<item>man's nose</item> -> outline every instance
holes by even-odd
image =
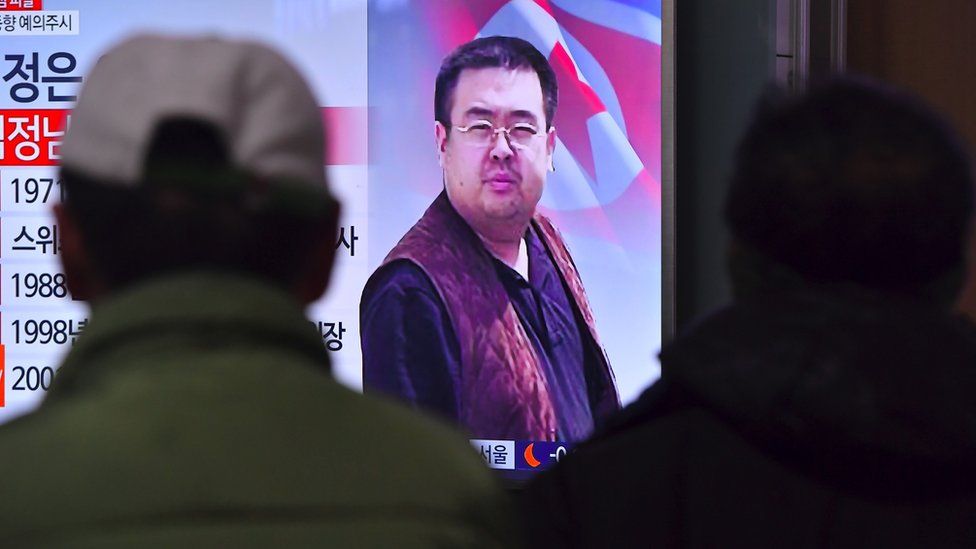
[[[492,144],[491,155],[492,159],[497,160],[503,160],[511,157],[514,153],[508,140],[507,132],[503,131],[497,131],[493,138]]]

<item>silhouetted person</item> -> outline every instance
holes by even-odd
[[[976,330],[950,309],[961,283],[974,199],[970,162],[954,135],[939,118],[910,97],[872,83],[851,80],[831,83],[806,95],[763,106],[740,144],[725,213],[733,238],[729,264],[736,296],[733,304],[700,321],[662,350],[662,378],[600,434],[531,486],[525,498],[535,546],[586,547],[809,547],[974,546],[976,535]]]
[[[325,291],[333,262],[338,209],[325,184],[321,111],[300,74],[275,52],[259,44],[215,39],[140,36],[125,41],[102,56],[86,80],[61,150],[67,198],[55,211],[61,234],[64,272],[73,297],[91,301],[91,321],[65,360],[39,410],[0,429],[0,545],[7,547],[367,547],[489,546],[510,535],[492,478],[469,445],[454,433],[394,405],[353,393],[332,380],[325,344],[302,310]]]

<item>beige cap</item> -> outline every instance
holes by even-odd
[[[146,150],[160,120],[173,116],[197,118],[215,125],[225,137],[234,168],[270,182],[285,181],[325,190],[324,135],[321,112],[305,80],[289,62],[271,48],[257,43],[212,37],[196,38],[141,35],[127,39],[104,54],[86,78],[61,148],[62,165],[105,184],[136,187],[143,181]]]

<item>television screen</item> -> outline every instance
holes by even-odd
[[[660,0],[340,0],[172,1],[139,3],[68,0],[0,0],[0,32],[4,45],[0,69],[0,377],[0,422],[36,408],[57,372],[59,362],[88,323],[89,309],[68,297],[60,269],[58,229],[49,210],[62,196],[57,167],[59,143],[80,85],[102,51],[133,32],[211,33],[262,41],[282,51],[310,81],[328,129],[325,171],[343,207],[336,243],[337,265],[329,292],[307,312],[331,354],[335,378],[355,390],[392,394],[458,422],[491,467],[516,473],[546,468],[598,423],[610,396],[626,405],[657,377],[662,321],[662,107],[662,8]],[[554,293],[564,296],[549,315],[545,291],[527,302],[538,307],[538,316],[512,304],[508,288],[481,297],[501,307],[507,323],[486,339],[488,347],[514,344],[515,354],[495,362],[482,360],[473,341],[485,333],[458,327],[483,315],[473,310],[474,287],[450,289],[431,265],[421,265],[445,318],[444,333],[459,356],[411,367],[412,386],[437,383],[450,402],[450,410],[376,382],[368,365],[364,383],[360,301],[367,281],[414,226],[446,187],[445,167],[467,166],[438,136],[434,110],[435,83],[442,61],[462,43],[489,36],[512,36],[528,41],[549,62],[558,88],[558,103],[553,120],[538,120],[539,154],[551,159],[539,175],[542,193],[535,211],[552,223],[532,222],[521,272],[532,291],[538,257],[549,258]],[[500,430],[498,421],[471,420],[472,415],[513,416],[511,397],[542,419],[547,430]],[[527,376],[536,393],[526,402],[523,389],[479,387],[473,372],[491,373],[493,367],[504,376]],[[503,129],[506,150],[518,157],[517,121],[489,111],[480,118],[464,118],[469,129],[485,118],[493,130]],[[560,347],[565,334],[551,327],[562,310],[566,327],[584,356],[568,367]],[[519,186],[522,176],[516,168],[511,182],[504,173],[496,187]],[[396,328],[416,319],[382,318],[383,326]],[[581,397],[584,417],[579,424],[571,403]],[[441,124],[447,142],[465,138]],[[591,385],[601,378],[603,405]],[[487,276],[496,282],[506,275],[500,270]],[[464,285],[486,280],[462,276]],[[457,371],[434,371],[444,362]],[[451,272],[468,272],[459,263]],[[563,375],[575,367],[579,376]]]

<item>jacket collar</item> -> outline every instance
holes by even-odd
[[[106,368],[102,357],[161,338],[198,333],[206,333],[209,341],[262,340],[273,346],[283,346],[305,355],[328,370],[328,354],[321,339],[305,316],[298,302],[282,290],[259,280],[229,273],[196,271],[157,277],[134,285],[93,304],[90,322],[65,359],[48,396],[48,400],[93,375]]]

